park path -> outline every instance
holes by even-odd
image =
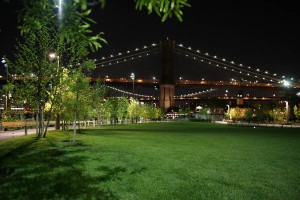
[[[19,129],[21,130],[4,131],[0,131],[0,142],[5,140],[12,139],[16,137],[25,136],[25,130],[23,129]],[[36,129],[28,129],[27,132],[28,135],[31,135],[36,133]],[[56,128],[52,127],[48,127],[49,132],[50,130],[54,130]]]

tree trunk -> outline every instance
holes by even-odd
[[[60,130],[60,125],[61,117],[59,113],[58,114],[57,112],[56,117],[55,130]]]
[[[76,116],[76,112],[75,110],[74,117],[74,135],[73,142],[76,142],[76,119],[77,121]]]

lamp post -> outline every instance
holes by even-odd
[[[285,107],[286,109],[286,122],[290,121],[289,120],[289,106],[288,97],[289,96],[285,95],[285,98],[288,100],[284,101],[286,105]],[[284,79],[282,82],[285,89],[286,87],[288,89],[290,85],[290,82],[289,81]],[[288,91],[284,92],[287,94]]]
[[[286,122],[290,121],[289,120],[289,105],[288,101],[285,101],[286,105],[285,109],[286,107]]]
[[[2,57],[2,61],[1,61],[4,65],[4,66],[6,69],[6,74],[7,78],[6,79],[8,84],[9,78],[8,66],[4,57]],[[8,109],[8,102],[9,104],[8,100],[11,96],[10,91],[8,91],[7,93],[6,91],[5,104],[5,110],[7,113]]]
[[[133,95],[134,93],[134,84],[135,74],[133,73],[131,73],[130,78],[131,78],[133,82],[132,81],[133,85]]]
[[[227,104],[226,106],[228,107],[227,113],[228,113],[230,120],[231,120],[230,107],[231,106]]]
[[[58,19],[60,24],[61,24],[62,18],[62,1],[64,0],[59,0],[58,5]]]

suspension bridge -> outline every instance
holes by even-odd
[[[157,101],[161,107],[166,109],[174,106],[177,101],[185,100],[184,101],[207,98],[212,98],[232,100],[236,100],[238,105],[242,105],[246,101],[281,101],[287,91],[296,93],[300,89],[300,85],[292,78],[285,77],[264,69],[260,69],[234,62],[218,56],[176,43],[170,40],[164,40],[157,44],[156,43],[129,51],[112,55],[95,60],[97,67],[91,81],[101,80],[106,84],[110,91],[111,96],[125,96],[137,98],[143,101]],[[150,63],[156,60],[155,66],[147,69],[143,69],[143,59]],[[185,60],[179,67],[179,71],[173,67],[178,59],[177,55]],[[183,72],[186,74],[190,73],[197,78],[191,79],[187,79],[177,75]],[[139,71],[140,77],[128,77],[134,70]],[[149,78],[153,72],[160,74],[154,77]],[[141,63],[137,64],[136,60],[141,60]],[[193,67],[188,66],[193,62]],[[136,64],[136,68],[130,67]],[[96,75],[102,73],[102,77]],[[178,74],[174,76],[174,71]]]
[[[123,96],[136,98],[142,101],[151,101],[159,104],[161,108],[167,109],[176,105],[176,102],[215,98],[216,99],[224,99],[230,101],[236,101],[236,105],[242,105],[248,101],[278,101],[283,100],[287,92],[292,93],[299,93],[300,85],[298,80],[279,75],[268,70],[249,66],[230,60],[187,46],[183,45],[167,39],[163,41],[131,50],[95,59],[96,68],[91,78],[91,82],[101,81],[108,87],[110,96],[115,97]],[[0,81],[4,82],[6,77],[0,77]]]

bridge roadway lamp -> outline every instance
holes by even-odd
[[[130,78],[132,79],[133,83],[133,95],[134,93],[134,84],[135,74],[133,73],[131,73]]]

